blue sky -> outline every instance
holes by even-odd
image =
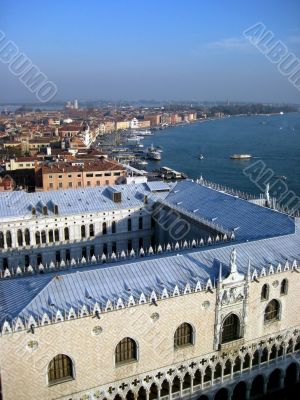
[[[224,100],[241,101],[300,102],[300,94],[261,53],[243,38],[242,32],[257,22],[261,22],[287,45],[288,49],[300,58],[300,0],[254,0],[250,2],[242,1],[206,0],[105,0],[60,0],[20,1],[2,0],[0,7],[0,28],[9,40],[13,40],[18,46],[58,87],[56,99],[61,100],[78,98],[83,100],[102,99]],[[8,65],[0,63],[0,101],[34,101],[35,97],[9,72]]]

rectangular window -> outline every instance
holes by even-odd
[[[87,186],[91,186],[91,182],[89,181],[87,181]]]
[[[58,182],[60,183],[58,184],[59,188],[62,188],[62,182]]]
[[[77,177],[81,177],[81,174],[77,174]]]
[[[49,183],[49,188],[53,189],[53,183],[51,183],[53,182]]]
[[[72,182],[68,182],[68,186],[71,187],[72,187]]]
[[[100,181],[96,181],[96,185],[99,186],[100,186]]]
[[[81,182],[78,182],[78,187],[81,187]]]
[[[93,173],[88,173],[87,172],[86,177],[93,177]]]
[[[62,176],[63,175],[58,175],[58,179],[59,177],[61,180]]]
[[[100,173],[96,173],[95,176],[98,177],[102,177],[102,174]]]
[[[128,227],[128,231],[131,231],[132,229],[132,222],[130,218],[129,218],[127,222]]]
[[[68,174],[68,178],[71,178],[72,176],[72,174]]]
[[[49,179],[52,179],[54,177],[51,175],[49,175]]]
[[[120,172],[114,172],[114,176],[120,176]]]
[[[107,172],[106,171],[105,176],[111,176],[111,172]]]

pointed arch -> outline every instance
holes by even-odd
[[[268,284],[264,284],[262,287],[261,292],[261,299],[262,301],[270,299],[269,298],[269,286]]]
[[[7,231],[6,234],[6,243],[8,248],[11,248],[12,246],[12,236],[10,231]]]
[[[280,319],[280,304],[278,300],[274,299],[272,299],[267,305],[265,309],[264,315],[264,319],[265,323],[268,323],[276,321]]]
[[[222,377],[222,367],[221,363],[217,363],[215,366],[214,373],[214,380],[215,380]]]
[[[225,343],[236,340],[240,337],[240,322],[239,318],[236,314],[232,313],[231,313],[224,319],[222,327],[222,336],[221,343]]]
[[[28,247],[29,246],[31,241],[30,234],[30,232],[28,228],[26,228],[24,232],[24,235],[25,243]]]
[[[194,331],[192,325],[188,323],[182,323],[176,330],[174,336],[174,345],[175,349],[178,348],[193,344],[194,338]]]
[[[249,353],[247,353],[244,358],[243,363],[243,364],[242,368],[245,369],[251,368],[250,367],[250,357]]]
[[[268,361],[268,354],[269,352],[267,347],[265,347],[262,352],[261,354],[261,358],[260,362],[263,363]]]
[[[287,280],[286,278],[282,280],[280,287],[280,294],[283,295],[287,295],[288,291],[288,278]]]
[[[203,378],[203,382],[207,382],[211,381],[212,377],[212,370],[210,366],[207,366],[205,370],[204,376]]]
[[[258,365],[259,363],[260,356],[258,348],[254,353],[253,355],[252,362],[252,366]]]
[[[242,371],[241,370],[241,359],[238,355],[238,357],[236,357],[233,367],[233,371],[234,373]]]
[[[19,247],[23,246],[23,233],[21,229],[18,229],[17,232],[17,242]]]
[[[230,375],[231,373],[231,367],[232,363],[231,363],[230,359],[227,359],[227,360],[224,365],[223,375],[226,376],[226,375]]]

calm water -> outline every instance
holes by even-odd
[[[143,139],[145,147],[152,143],[163,148],[162,158],[161,162],[149,162],[149,169],[161,166],[168,166],[185,173],[191,178],[198,178],[202,172],[203,178],[250,193],[260,193],[259,189],[243,174],[243,169],[259,159],[263,160],[267,167],[273,170],[276,176],[286,176],[288,188],[300,196],[300,113],[291,113],[283,115],[265,116],[234,117],[197,123],[180,127],[178,126],[155,132],[154,136]],[[230,160],[230,155],[235,153],[249,153],[254,157],[250,160]],[[204,159],[199,161],[198,157],[202,152]]]

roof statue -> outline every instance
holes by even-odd
[[[269,192],[270,186],[268,182],[266,185],[265,192],[264,192],[267,205],[269,208],[271,205],[270,196]]]

